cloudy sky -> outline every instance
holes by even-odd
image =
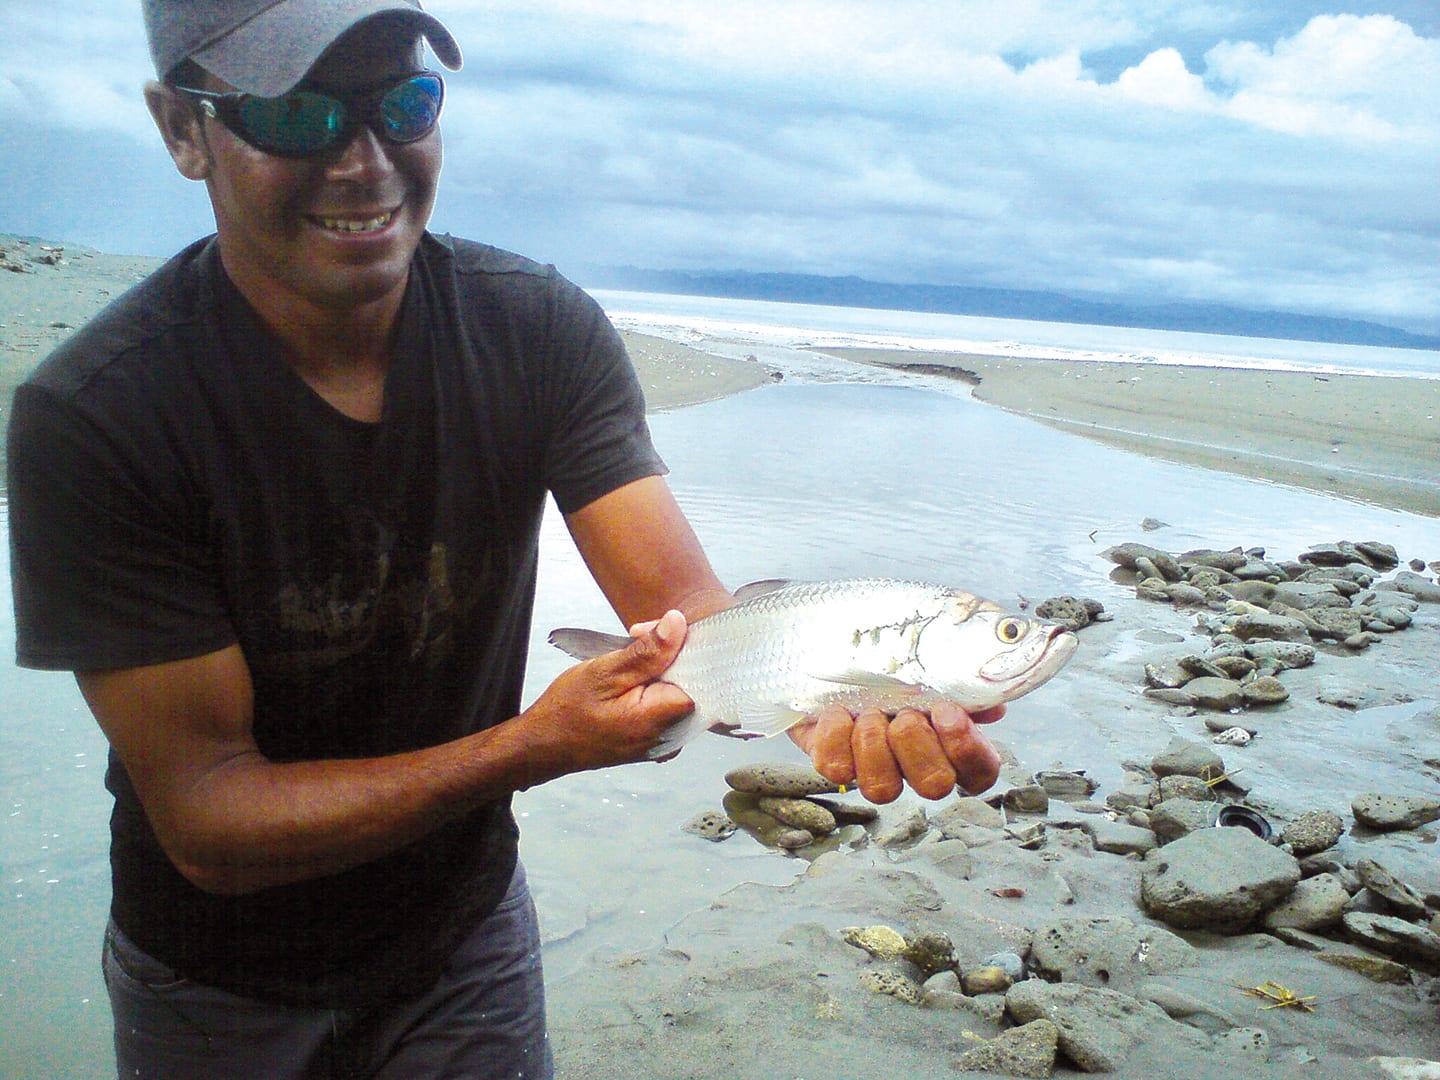
[[[593,265],[853,274],[878,280],[1049,289],[1084,295],[1203,300],[1375,319],[1430,333],[1440,331],[1440,8],[1432,0],[430,0],[466,50],[467,66],[448,80],[445,184],[433,225],[554,262],[582,280]],[[140,99],[149,71],[137,0],[0,0],[0,229],[124,252],[165,255],[211,227],[203,189],[174,175]]]

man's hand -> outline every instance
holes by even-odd
[[[682,613],[672,610],[660,619],[632,626],[630,646],[579,664],[561,673],[533,705],[512,722],[521,728],[543,770],[531,783],[537,783],[561,774],[645,760],[668,728],[694,710],[692,700],[675,685],[659,681],[678,655],[686,637],[687,624]]]
[[[1000,756],[976,725],[998,721],[1006,712],[1003,705],[971,715],[955,704],[944,703],[927,712],[902,708],[892,719],[874,708],[855,714],[840,706],[830,706],[790,730],[791,738],[810,756],[815,769],[832,782],[844,786],[855,784],[869,801],[882,804],[896,800],[907,782],[918,794],[927,799],[942,799],[959,786],[974,795],[989,788],[999,775]]]

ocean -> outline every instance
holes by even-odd
[[[1173,550],[1257,545],[1286,558],[1316,542],[1371,538],[1394,544],[1404,557],[1440,558],[1436,520],[1113,450],[975,402],[961,391],[877,371],[819,370],[805,346],[882,344],[1079,358],[1268,366],[1440,377],[1437,353],[747,302],[601,293],[598,297],[621,325],[671,336],[722,339],[728,351],[761,352],[802,376],[746,394],[651,417],[678,498],[727,584],[771,577],[903,576],[947,582],[1011,604],[1066,592],[1124,606],[1130,595],[1098,553],[1108,544],[1139,539]],[[97,964],[109,890],[106,853],[109,800],[101,784],[106,746],[69,677],[3,668],[0,677],[0,1032],[3,1077],[54,1080],[99,1076],[109,1067],[109,1015]],[[716,846],[681,832],[687,818],[721,804],[724,771],[744,761],[798,759],[786,741],[741,743],[707,736],[672,762],[578,774],[517,798],[524,854],[544,925],[546,969],[555,984],[596,959],[659,946],[668,927],[743,881],[784,885],[805,865],[740,836]],[[1134,665],[1156,641],[1184,642],[1193,622],[1167,607],[1115,627],[1105,657],[1081,651],[1066,672],[1013,707],[996,732],[1028,767],[1079,766],[1113,790],[1126,758],[1148,755],[1194,725],[1137,703],[1137,690],[1112,676],[1116,664]],[[1430,790],[1404,734],[1440,702],[1433,695],[1316,725],[1299,746],[1252,755],[1250,771],[1276,805],[1343,804],[1358,781],[1398,792]],[[616,627],[556,515],[545,528],[527,701],[569,663],[543,639],[553,625]],[[7,589],[0,601],[0,635],[12,656],[14,627]],[[1170,523],[1158,533],[1141,532],[1146,518]],[[1434,616],[1413,634],[1437,635]]]

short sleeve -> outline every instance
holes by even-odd
[[[176,470],[168,464],[161,439],[149,439],[143,423],[111,427],[75,406],[73,400],[42,385],[25,384],[16,391],[7,441],[7,461],[12,583],[17,627],[17,662],[24,667],[65,670],[95,670],[145,665],[200,655],[224,647],[235,640],[202,523],[175,480]]]
[[[630,482],[667,471],[654,447],[646,417],[643,393],[621,337],[595,300],[563,278],[557,278],[548,373],[551,439],[546,458],[547,483],[563,513],[569,513]]]

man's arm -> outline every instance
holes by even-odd
[[[791,737],[810,757],[817,771],[839,785],[856,785],[872,802],[887,803],[898,797],[907,783],[925,798],[940,799],[959,786],[975,793],[989,788],[998,776],[999,756],[975,725],[1000,719],[1004,706],[972,716],[957,706],[944,706],[927,713],[903,709],[893,719],[873,709],[854,715],[841,707],[831,707],[791,729]],[[567,517],[567,524],[591,572],[624,623],[629,624],[675,607],[692,621],[734,604],[734,599],[716,577],[694,533],[662,477],[651,477],[623,486]]]
[[[670,614],[624,650],[568,669],[521,715],[495,727],[437,747],[378,758],[276,763],[261,754],[252,734],[253,691],[248,667],[237,645],[194,659],[125,670],[76,674],[84,696],[127,771],[167,856],[194,885],[207,891],[236,894],[340,872],[396,850],[473,807],[567,773],[644,759],[669,725],[689,712],[690,700],[675,687],[655,681],[673,659],[684,639],[684,619]]]

